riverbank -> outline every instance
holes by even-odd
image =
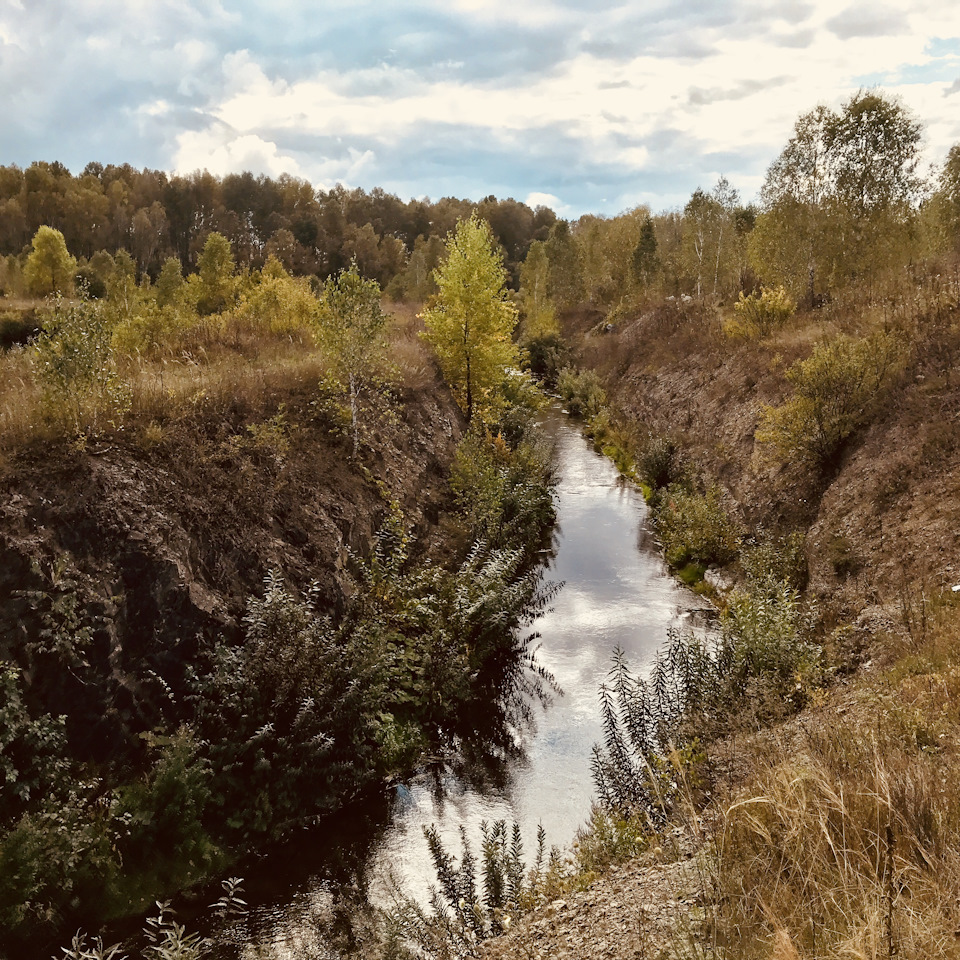
[[[915,313],[888,324],[899,345],[899,359],[849,436],[844,436],[827,462],[819,466],[803,462],[799,455],[783,459],[757,435],[767,409],[783,404],[793,394],[787,370],[810,355],[815,345],[839,337],[866,338],[885,318],[858,311],[855,303],[837,303],[830,310],[798,315],[790,324],[761,339],[744,339],[724,334],[724,313],[708,306],[668,300],[608,329],[590,309],[569,313],[565,331],[579,365],[598,373],[608,394],[611,411],[632,434],[638,451],[649,439],[668,438],[705,477],[721,486],[726,506],[747,530],[799,530],[804,536],[811,591],[820,598],[855,610],[877,600],[896,601],[904,583],[940,589],[960,580],[960,428],[954,411],[960,406],[960,378],[956,375],[960,340],[955,314]]]
[[[831,676],[800,713],[760,726],[734,722],[722,739],[706,745],[713,775],[708,803],[682,807],[672,829],[703,825],[702,841],[672,863],[667,843],[604,878],[570,904],[546,906],[485,949],[489,957],[723,955],[743,957],[957,956],[957,850],[960,828],[957,685],[960,680],[960,606],[957,591],[960,533],[960,384],[955,374],[960,342],[956,311],[909,315],[900,321],[901,364],[828,464],[817,470],[799,461],[778,462],[757,438],[766,410],[789,401],[792,386],[783,373],[831,337],[868,337],[878,319],[848,304],[803,318],[762,341],[724,337],[721,315],[674,300],[608,327],[598,313],[584,309],[567,314],[565,332],[581,367],[597,372],[609,398],[612,430],[639,458],[652,441],[679,453],[750,539],[760,532],[800,535],[808,578],[806,599],[814,605]],[[709,579],[723,592],[745,575],[737,561]],[[645,906],[668,903],[670,923],[649,922]],[[696,882],[680,879],[684,864],[693,864]]]
[[[464,424],[442,385],[404,393],[374,421],[360,457],[352,457],[334,409],[319,407],[315,371],[302,371],[239,396],[201,398],[180,414],[147,425],[136,421],[91,440],[57,439],[9,453],[0,468],[8,495],[0,512],[0,649],[7,682],[7,772],[24,790],[4,811],[6,829],[0,849],[0,899],[5,950],[20,941],[35,946],[67,923],[94,932],[104,919],[141,908],[222,872],[246,842],[236,826],[228,840],[214,808],[211,768],[201,738],[213,736],[211,709],[199,716],[200,685],[213,682],[218,672],[215,650],[238,650],[249,630],[250,599],[263,596],[265,578],[274,570],[297,591],[315,585],[312,598],[318,612],[340,617],[357,591],[354,556],[366,555],[395,503],[423,553],[439,548],[438,519],[453,507],[447,477]],[[240,802],[253,809],[260,789],[251,778]],[[263,830],[283,829],[278,816],[262,811]],[[279,762],[275,749],[262,743],[264,762]],[[323,812],[323,802],[304,807],[305,816]],[[243,737],[243,723],[232,724],[232,738]],[[283,725],[279,704],[270,722]]]

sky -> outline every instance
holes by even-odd
[[[550,206],[563,217],[617,213],[644,203],[656,212],[681,207],[698,186],[708,190],[724,175],[747,202],[757,196],[767,168],[790,138],[796,118],[821,103],[837,108],[860,88],[877,87],[900,100],[923,124],[925,161],[935,165],[960,138],[960,5],[954,0],[893,0],[887,3],[808,0],[426,0],[327,2],[319,0],[0,0],[0,165],[59,160],[77,174],[91,160],[186,173],[196,170],[301,176],[318,188],[378,186],[403,198],[453,196],[480,199],[490,194]]]

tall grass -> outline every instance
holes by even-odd
[[[766,956],[775,942],[802,957],[926,957],[960,956],[957,932],[960,921],[960,859],[956,845],[960,806],[949,785],[960,771],[949,747],[918,748],[897,721],[895,711],[879,714],[875,728],[823,718],[807,725],[806,742],[798,752],[786,737],[777,742],[754,773],[749,789],[723,809],[717,877],[721,895],[716,922],[725,942],[740,941],[743,956]]]
[[[698,833],[705,824],[695,874],[704,923],[691,938],[690,924],[679,916],[668,952],[718,958],[837,958],[900,958],[960,957],[960,797],[954,787],[960,775],[960,637],[956,624],[960,601],[939,597],[925,642],[909,641],[901,657],[837,702],[827,701],[788,723],[748,735],[732,699],[725,721],[689,726],[701,694],[689,675],[716,675],[716,664],[690,663],[695,646],[674,640],[646,682],[635,679],[618,660],[604,699],[606,741],[596,758],[599,792],[608,809],[645,828],[648,847],[666,841],[679,826]],[[691,751],[695,730],[702,733],[709,765]],[[697,774],[727,770],[726,786],[714,776],[706,782]],[[704,787],[721,795],[713,805]]]
[[[33,358],[29,350],[18,347],[0,355],[0,451],[7,452],[26,443],[40,431],[43,426],[40,415],[41,390],[35,379]]]
[[[118,416],[90,402],[69,422],[52,410],[39,377],[36,352],[32,346],[16,346],[0,353],[0,452],[8,454],[35,440],[50,440],[60,436],[93,435],[111,431],[120,426],[142,432],[195,408],[198,403],[216,406],[233,403],[256,411],[264,398],[286,392],[315,390],[328,374],[329,362],[323,347],[305,323],[260,322],[252,311],[172,321],[173,312],[148,309],[121,328],[114,342],[116,368],[129,395],[128,408]],[[422,325],[411,307],[400,305],[388,328],[389,350],[377,377],[399,389],[423,389],[437,381],[435,365],[417,334]]]
[[[710,829],[701,856],[700,896],[706,922],[695,938],[695,954],[720,958],[867,959],[960,957],[960,800],[954,787],[960,774],[960,636],[956,627],[959,604],[954,596],[940,596],[933,605],[929,631],[920,645],[913,639],[884,671],[860,682],[855,694],[846,693],[802,715],[802,719],[751,736],[736,733],[711,748],[715,769],[738,770],[736,781],[704,818]],[[692,781],[675,777],[673,824],[695,822],[702,802]],[[678,920],[673,947],[680,955],[690,950],[688,932]]]

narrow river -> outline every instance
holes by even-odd
[[[638,491],[621,482],[611,462],[596,453],[566,416],[555,410],[546,416],[543,428],[556,444],[558,529],[555,552],[547,571],[548,579],[564,583],[551,608],[534,626],[542,636],[539,658],[562,688],[525,736],[523,756],[507,763],[497,776],[464,778],[451,773],[424,775],[398,787],[382,809],[368,813],[366,822],[327,826],[322,837],[296,844],[287,855],[273,856],[262,864],[269,877],[248,877],[247,887],[254,909],[226,938],[247,944],[240,956],[286,960],[334,956],[322,933],[344,896],[343,887],[365,887],[372,902],[385,903],[389,876],[407,893],[420,899],[435,880],[421,827],[435,823],[449,850],[459,856],[461,824],[478,850],[481,822],[503,819],[520,823],[527,853],[534,851],[538,824],[546,828],[548,844],[568,845],[589,814],[593,790],[590,769],[591,746],[602,738],[597,691],[609,672],[613,648],[623,647],[633,668],[641,670],[649,664],[671,625],[680,625],[697,600],[668,576],[648,529],[646,505]],[[281,872],[287,876],[279,892],[273,885]]]

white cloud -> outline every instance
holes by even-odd
[[[538,205],[547,206],[556,209],[557,205],[561,205],[558,197],[550,193],[534,191],[528,194],[524,202],[529,206],[534,207]]]
[[[329,186],[339,182],[349,186],[357,183],[363,175],[364,170],[372,166],[376,159],[376,154],[371,150],[360,151],[354,148],[349,148],[345,159],[326,159],[318,163],[311,164],[311,179],[320,181]]]
[[[275,147],[290,137],[338,138],[362,153],[371,142],[381,144],[383,161],[388,164],[391,148],[425,128],[474,128],[491,147],[522,155],[544,129],[561,130],[578,148],[585,169],[617,166],[640,175],[681,167],[704,182],[713,166],[697,171],[697,155],[728,154],[731,166],[723,172],[745,192],[762,179],[762,168],[735,169],[737,155],[765,155],[764,169],[788,137],[796,117],[822,101],[836,105],[856,88],[853,75],[872,65],[924,62],[929,33],[915,27],[905,35],[883,36],[875,13],[858,29],[858,9],[850,9],[845,41],[828,25],[837,15],[835,5],[821,2],[803,22],[814,38],[806,46],[788,47],[721,27],[696,30],[678,21],[673,36],[685,31],[705,50],[697,62],[645,54],[613,62],[600,53],[579,53],[541,76],[493,86],[455,74],[431,80],[416,70],[384,63],[346,72],[322,69],[303,79],[268,78],[253,52],[243,50],[223,58],[226,93],[208,112],[239,135],[257,137],[267,129]],[[938,108],[930,86],[920,91],[905,87],[902,94],[910,107],[930,109],[938,147],[947,127],[942,87],[935,90],[941,102]],[[308,166],[329,176],[359,177],[373,165],[320,158]],[[650,145],[665,130],[672,135],[660,142],[676,144],[674,153]],[[554,7],[543,3],[527,8],[527,17],[537,17]],[[906,13],[892,8],[883,11],[884,21],[902,20]],[[478,4],[463,0],[459,9],[486,16]],[[770,17],[768,28],[782,30],[783,19]]]
[[[177,139],[178,147],[174,163],[175,171],[184,173],[199,169],[206,169],[218,175],[248,171],[273,177],[286,173],[296,176],[304,176],[298,163],[293,157],[281,154],[276,143],[266,141],[254,134],[232,135],[231,131],[208,130],[182,133]]]
[[[568,205],[562,202],[560,198],[552,193],[537,191],[533,191],[528,193],[524,201],[529,207],[534,208],[538,206],[543,206],[551,209],[560,216],[566,216],[569,211]]]
[[[270,81],[261,68],[252,58],[249,50],[245,49],[225,55],[221,69],[227,83],[226,92],[230,94],[242,92],[249,96],[272,99],[283,95],[287,85],[281,80]]]

